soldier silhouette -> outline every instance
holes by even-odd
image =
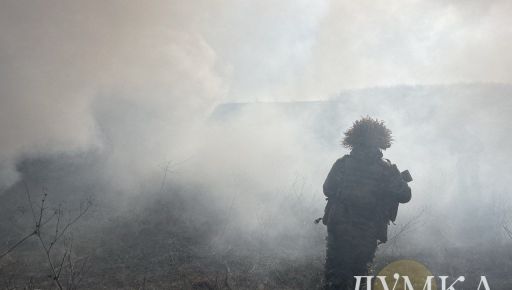
[[[325,270],[325,289],[336,290],[354,289],[355,276],[367,276],[378,245],[387,241],[387,229],[389,222],[395,220],[399,203],[407,203],[411,198],[411,190],[407,183],[412,180],[407,170],[402,173],[389,160],[384,159],[381,151],[390,147],[392,140],[391,132],[382,121],[368,117],[356,121],[351,128],[346,131],[342,144],[351,150],[350,154],[345,155],[334,163],[323,185],[323,191],[328,200],[322,222],[327,226],[327,244]],[[366,289],[364,284],[360,289]]]

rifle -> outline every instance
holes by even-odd
[[[388,220],[394,223],[396,219],[398,211],[399,203],[394,201],[390,207],[388,214]],[[400,173],[400,174],[403,180],[408,183],[412,181],[413,181],[413,179],[409,171],[407,170],[405,170]]]

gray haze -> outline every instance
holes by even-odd
[[[424,207],[430,215],[432,224],[453,219],[451,226],[459,228],[478,205],[510,204],[506,183],[512,162],[510,129],[512,66],[511,1],[397,1],[392,3],[372,1],[225,1],[115,1],[1,1],[0,10],[0,187],[6,188],[20,179],[15,165],[26,158],[62,153],[74,154],[95,152],[105,157],[97,174],[102,175],[111,190],[128,196],[141,195],[149,184],[158,188],[162,178],[162,165],[169,161],[181,164],[167,181],[207,187],[215,198],[228,205],[233,204],[238,220],[245,230],[258,229],[257,215],[279,210],[276,201],[281,194],[300,189],[306,192],[303,201],[321,213],[324,202],[320,191],[322,182],[332,163],[346,151],[338,145],[342,133],[355,119],[367,114],[383,119],[395,133],[396,144],[385,155],[404,169],[409,168],[415,179],[413,204],[404,207],[400,217],[406,220]],[[269,104],[238,107],[223,120],[215,112],[221,103],[289,102],[315,100],[336,100],[330,111],[316,106],[286,113],[281,106]],[[469,240],[465,233],[449,229],[441,233],[432,227],[424,227],[421,233],[454,243]],[[295,229],[301,227],[284,218],[284,223]],[[489,212],[478,212],[484,222]]]

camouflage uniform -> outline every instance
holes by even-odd
[[[361,276],[368,275],[369,267],[374,257],[378,242],[387,242],[387,228],[389,220],[389,212],[395,204],[408,202],[411,197],[411,191],[408,185],[402,178],[398,169],[387,160],[383,159],[381,151],[376,149],[354,147],[350,154],[337,160],[328,175],[323,186],[324,193],[328,199],[324,221],[328,229],[325,274],[326,289],[354,289],[355,275]]]

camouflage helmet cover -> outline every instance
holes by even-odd
[[[345,136],[342,141],[342,145],[348,148],[361,147],[376,147],[384,150],[390,147],[393,140],[390,130],[385,126],[383,121],[366,116],[354,122],[351,128],[348,129],[344,134]]]

